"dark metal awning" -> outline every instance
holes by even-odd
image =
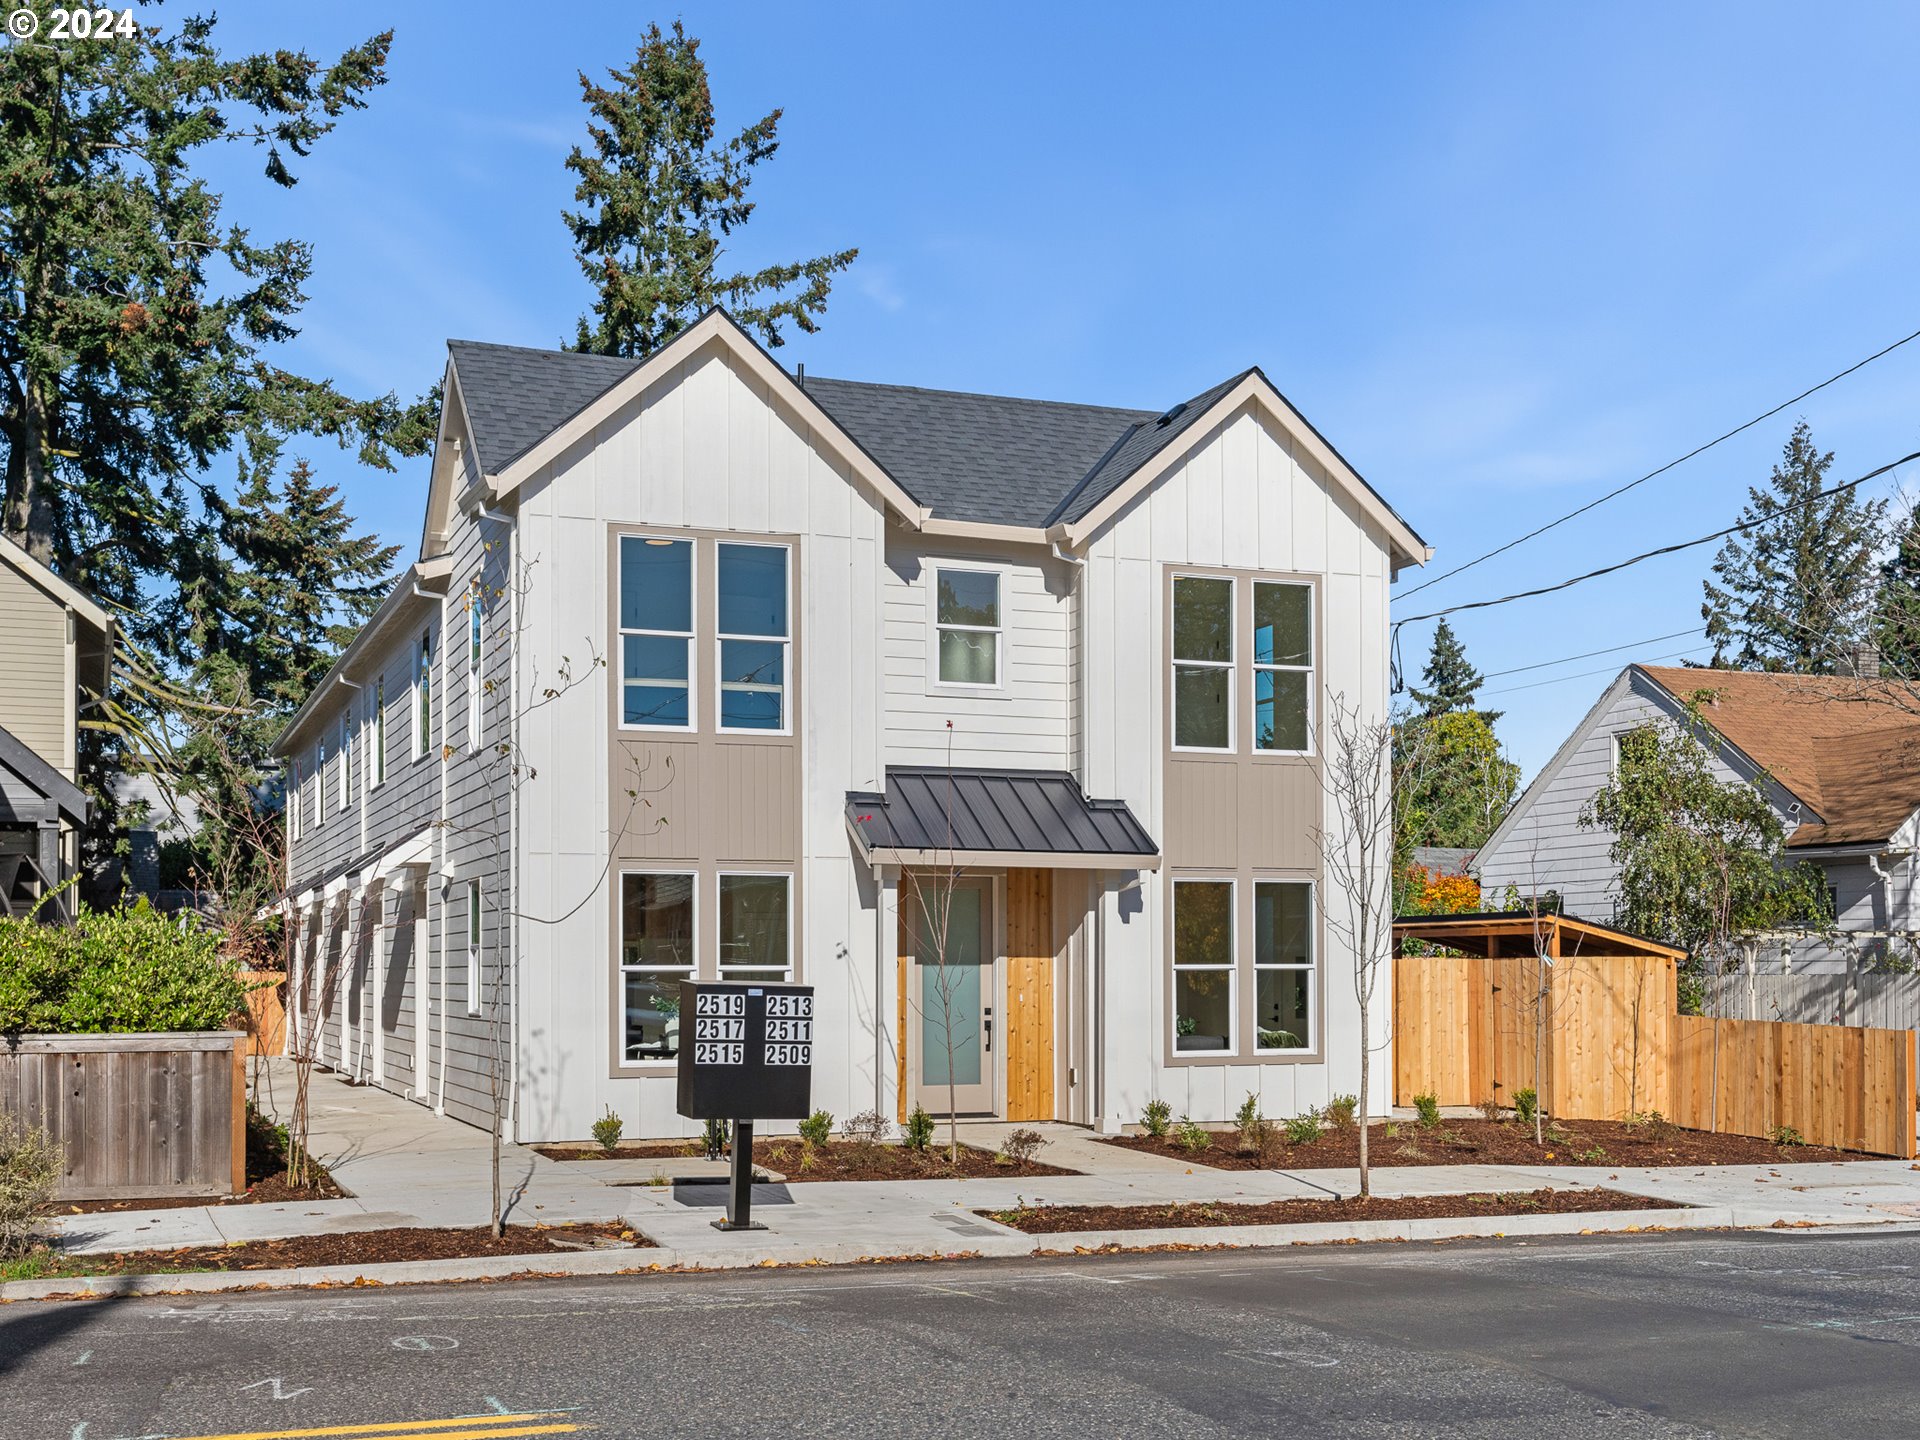
[[[848,828],[869,863],[910,865],[1033,866],[1091,869],[1157,869],[1160,862],[1158,847],[1123,801],[1088,799],[1072,775],[1063,771],[1009,770],[936,767],[887,767],[885,792],[848,792],[846,814]]]

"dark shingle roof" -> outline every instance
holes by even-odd
[[[455,340],[449,344],[483,473],[495,474],[583,408],[642,362],[625,358]]]
[[[1185,436],[1214,403],[1254,371],[1248,369],[1162,413],[811,377],[804,383],[808,395],[910,495],[943,519],[1034,528],[1082,519],[1149,461]],[[449,344],[483,472],[495,475],[643,362],[632,359],[453,340]]]
[[[943,518],[1023,526],[1045,524],[1058,501],[1100,462],[1130,427],[1154,420],[1151,412],[808,377],[805,390],[907,490]]]
[[[1122,801],[1088,800],[1071,774],[1062,771],[1002,770],[935,767],[887,767],[885,793],[850,792],[847,798],[847,816],[867,851],[886,849],[950,851],[962,857],[968,852],[1105,855],[1136,861],[1158,855],[1158,847]]]

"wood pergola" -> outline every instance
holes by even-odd
[[[1549,957],[1655,957],[1678,961],[1685,958],[1685,950],[1593,922],[1558,914],[1533,915],[1527,912],[1482,912],[1478,913],[1400,916],[1392,924],[1397,951],[1400,941],[1418,940],[1464,954],[1490,958],[1514,958],[1542,953]]]

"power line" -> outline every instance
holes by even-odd
[[[1461,573],[1545,533],[1641,485],[1766,420],[1920,337],[1920,329],[1908,335],[1765,412],[1646,474],[1599,497],[1535,529],[1403,592],[1394,598],[1402,599]]]
[[[1598,675],[1615,673],[1613,666],[1527,683],[1484,693],[1488,696],[1501,695]],[[1652,663],[1662,660],[1680,658],[1694,653],[1707,647],[1703,645],[1694,645],[1678,651],[1651,657],[1638,663]]]
[[[1700,633],[1703,627],[1697,625],[1682,631],[1560,658],[1488,673],[1482,679],[1488,679],[1542,668],[1624,650]]]
[[[1765,515],[1727,527],[1697,538],[1661,547],[1632,556],[1624,560],[1551,584],[1486,600],[1466,602],[1393,622],[1395,628],[1464,611],[1483,609],[1557,592],[1591,580],[1615,573],[1648,560],[1694,548],[1772,522],[1791,507],[1779,506]],[[1858,487],[1920,457],[1918,450],[1854,479],[1820,492],[1814,498],[1823,499]]]

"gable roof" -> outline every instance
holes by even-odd
[[[1395,551],[1420,564],[1431,554],[1425,543],[1254,367],[1161,412],[809,377],[803,386],[723,311],[715,309],[644,361],[456,340],[449,343],[451,362],[482,473],[503,494],[642,385],[700,345],[720,339],[807,416],[826,422],[830,442],[845,445],[855,469],[916,529],[931,521],[1014,528],[1077,545],[1137,483],[1151,483],[1184,437],[1253,398],[1306,438],[1308,451],[1385,526]]]
[[[0,562],[9,565],[30,582],[63,605],[73,610],[77,616],[103,635],[110,634],[111,620],[107,613],[96,601],[35,558],[26,550],[11,540],[0,536]]]
[[[1836,676],[1813,676],[1701,668],[1638,666],[1639,670],[1678,700],[1702,689],[1715,691],[1715,698],[1701,708],[1702,716],[1723,738],[1785,786],[1819,817],[1802,823],[1788,839],[1793,846],[1878,842],[1891,837],[1920,806],[1920,710],[1911,687],[1900,681]]]

